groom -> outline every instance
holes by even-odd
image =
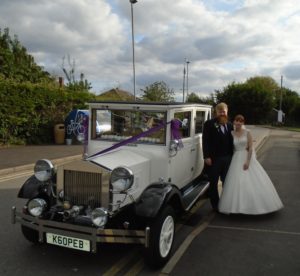
[[[210,120],[206,121],[204,125],[202,142],[203,148],[203,154],[206,167],[210,183],[209,190],[208,190],[211,203],[212,207],[215,211],[218,211],[219,194],[218,193],[218,182],[220,177],[223,185],[230,164],[233,152],[233,138],[231,132],[233,128],[232,124],[228,120],[227,114],[229,109],[225,103],[219,103],[215,108],[216,113],[216,117]]]

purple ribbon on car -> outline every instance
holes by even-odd
[[[177,120],[176,119],[171,121],[159,124],[159,125],[152,128],[139,134],[122,141],[112,146],[94,154],[88,157],[87,159],[94,157],[98,155],[103,154],[118,148],[127,144],[132,143],[143,137],[145,137],[151,134],[156,132],[167,125],[171,123],[171,135],[172,139],[177,139],[181,140],[181,136],[179,130],[180,125],[179,124],[173,121],[179,121]]]
[[[181,138],[180,127],[182,126],[182,122],[178,119],[173,119],[171,122],[171,138],[174,140],[178,140],[179,143],[179,147],[182,148],[183,146],[182,139],[181,141],[182,136]]]
[[[87,155],[88,138],[89,121],[89,117],[88,115],[84,115],[82,125],[84,129],[84,142],[83,140],[84,148],[84,156]]]

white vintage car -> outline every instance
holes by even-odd
[[[135,243],[144,245],[147,262],[154,266],[162,266],[170,256],[175,234],[175,218],[189,210],[198,199],[207,189],[209,184],[202,174],[204,165],[202,151],[202,133],[204,121],[211,117],[211,106],[192,104],[161,103],[157,104],[135,102],[131,103],[101,102],[91,102],[89,106],[89,119],[86,136],[84,156],[82,160],[71,162],[55,168],[49,160],[43,159],[36,162],[34,173],[24,184],[19,193],[18,197],[29,199],[22,212],[17,211],[15,207],[12,208],[12,221],[20,223],[25,238],[34,243],[42,242],[85,251],[96,252],[98,243]]]

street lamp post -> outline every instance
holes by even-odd
[[[280,103],[279,110],[282,110],[282,87],[283,81],[283,77],[281,74],[281,79],[280,94]]]
[[[136,85],[135,68],[135,58],[134,41],[134,29],[133,12],[133,4],[137,3],[137,0],[129,0],[129,1],[131,4],[131,19],[132,35],[132,51],[133,67],[133,80],[134,96],[134,101],[136,101]]]
[[[188,68],[190,61],[188,60],[186,60],[187,68],[187,75],[186,88],[187,88],[186,91],[187,91],[186,94],[188,99]]]
[[[281,74],[281,79],[280,94],[280,98],[279,109],[278,113],[277,118],[278,123],[283,123],[283,118],[282,103],[282,89],[283,77]]]
[[[185,76],[186,72],[185,65],[184,63],[183,76],[183,104],[185,100]]]

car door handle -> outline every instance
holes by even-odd
[[[192,148],[191,151],[192,152],[196,150],[195,148]]]

